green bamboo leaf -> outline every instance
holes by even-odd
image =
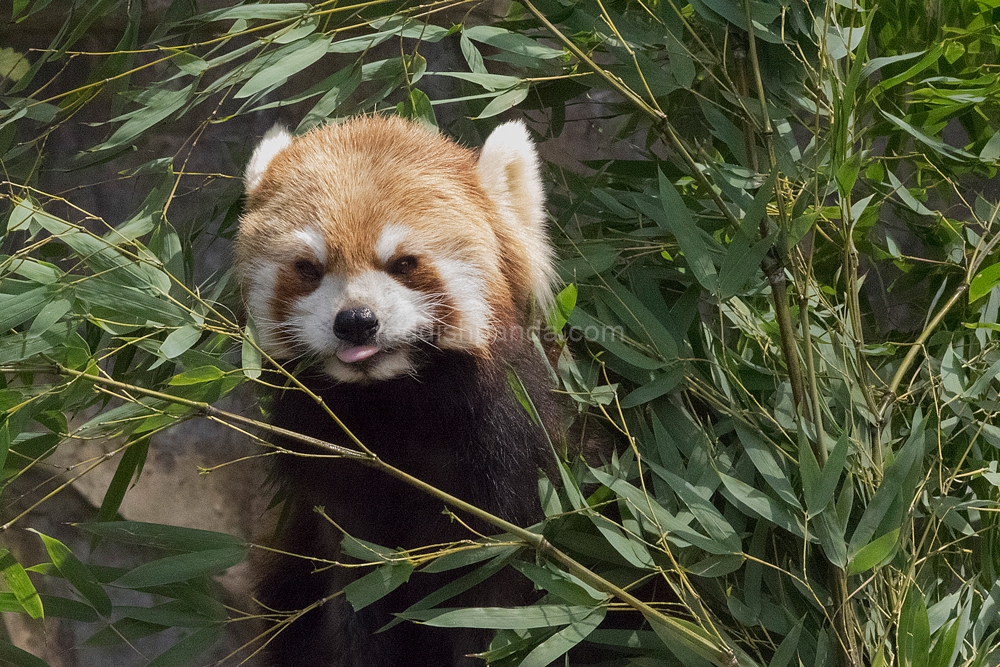
[[[4,332],[23,323],[39,314],[43,310],[52,293],[48,287],[40,286],[20,294],[0,294],[0,332]]]
[[[113,623],[96,632],[85,640],[84,645],[99,647],[127,647],[137,640],[170,629],[166,626],[152,624],[128,618],[123,618]]]
[[[991,265],[980,270],[974,277],[970,283],[969,290],[969,303],[974,302],[990,293],[1000,282],[1000,263]]]
[[[54,325],[72,310],[73,304],[71,298],[61,297],[53,300],[45,305],[35,318],[28,330],[28,336],[36,336],[46,331]]]
[[[846,161],[842,163],[836,174],[836,179],[840,193],[842,197],[848,197],[852,192],[860,172],[862,157],[862,152],[855,152]]]
[[[668,322],[661,321],[633,292],[617,281],[609,277],[603,282],[611,291],[614,297],[601,299],[639,339],[649,340],[659,357],[673,362],[678,356],[678,347],[675,339],[666,326]],[[665,319],[670,317],[668,313],[664,313]]]
[[[116,516],[126,493],[133,479],[138,477],[147,457],[150,441],[148,437],[144,437],[130,444],[123,455],[105,493],[101,506],[98,512],[97,521],[102,522],[112,521]]]
[[[545,667],[551,664],[589,636],[599,626],[606,616],[607,607],[596,607],[591,614],[584,618],[570,624],[541,643],[528,654],[520,663],[520,667]]]
[[[546,320],[551,331],[556,332],[562,332],[567,323],[576,305],[578,296],[578,290],[576,284],[571,282],[557,294],[551,312],[546,314]]]
[[[431,102],[426,93],[416,88],[412,88],[407,97],[406,101],[400,102],[397,106],[397,113],[405,118],[417,120],[431,127],[437,127],[437,120],[435,116]]]
[[[178,326],[192,322],[192,314],[172,302],[163,298],[158,298],[142,290],[127,286],[105,276],[97,276],[82,280],[75,285],[75,296],[87,306],[94,320],[104,328],[111,330],[117,327],[101,320],[106,317],[114,322],[133,322],[140,325]]]
[[[545,46],[524,35],[512,32],[499,27],[483,25],[464,29],[462,34],[471,40],[487,44],[502,50],[537,59],[550,59],[562,57],[564,51]]]
[[[887,174],[894,192],[902,200],[904,204],[913,211],[921,215],[934,216],[939,215],[930,210],[922,203],[917,200],[893,173],[890,170]]]
[[[292,28],[282,33],[274,39],[274,43],[279,44],[286,44],[294,42],[306,37],[316,31],[319,26],[319,17],[314,15],[294,24]]]
[[[12,593],[21,610],[28,614],[31,618],[36,619],[44,618],[45,613],[43,603],[26,572],[10,551],[0,548],[0,575]]]
[[[331,116],[350,96],[362,82],[363,69],[356,62],[332,75],[315,87],[324,92],[322,96],[304,117],[295,132],[302,132],[322,122]]]
[[[54,538],[45,535],[33,529],[28,529],[39,535],[52,562],[69,583],[103,616],[111,615],[112,607],[111,601],[106,592],[90,569],[79,560],[66,545]]]
[[[201,336],[202,332],[200,327],[188,325],[177,329],[170,333],[160,346],[158,353],[164,358],[171,359],[176,358],[197,343]]]
[[[621,408],[632,408],[647,403],[668,393],[678,386],[685,377],[685,366],[680,363],[674,363],[663,373],[655,374],[651,381],[632,391],[621,400]]]
[[[793,489],[786,473],[773,454],[773,446],[766,442],[759,433],[737,422],[735,428],[745,451],[757,470],[768,484],[786,504],[796,510],[801,510],[801,505]]]
[[[586,584],[571,574],[561,570],[549,563],[543,566],[523,561],[512,564],[516,569],[532,581],[539,589],[547,591],[558,597],[563,601],[571,605],[592,606],[606,602],[609,596]]]
[[[1000,159],[1000,130],[998,130],[989,140],[984,146],[979,155],[980,160],[991,163]]]
[[[627,534],[613,522],[599,514],[593,513],[589,515],[591,521],[613,549],[632,566],[639,569],[647,569],[655,566],[651,555],[645,545],[637,538]],[[569,602],[582,603],[578,600],[567,600]]]
[[[953,147],[942,141],[931,137],[900,118],[882,109],[881,114],[893,124],[932,150],[946,157],[957,160],[975,159],[973,155],[963,150]],[[904,195],[904,200],[909,206],[910,203]],[[890,173],[890,180],[894,180],[894,176]],[[933,214],[929,211],[923,214]],[[893,187],[898,187],[895,183]]]
[[[218,573],[242,562],[246,558],[247,550],[243,545],[214,549],[196,551],[169,556],[141,565],[125,573],[114,581],[115,585],[126,588],[138,589],[147,588],[185,581],[200,577]]]
[[[898,528],[874,540],[860,549],[850,561],[847,570],[848,575],[860,574],[877,566],[885,561],[894,553],[898,546],[900,529]]]
[[[658,469],[657,474],[669,484],[671,488],[703,527],[709,536],[718,543],[726,545],[734,553],[739,553],[741,549],[741,540],[731,525],[713,504],[710,499],[710,494],[704,489],[696,488],[688,481],[663,469]]]
[[[903,604],[897,627],[897,647],[900,667],[927,667],[930,648],[930,635],[928,613],[924,602],[923,595],[914,582],[910,587]]]
[[[5,638],[0,638],[0,662],[17,667],[49,667],[48,663],[41,659],[13,645]]]
[[[213,619],[197,611],[184,600],[174,600],[173,601],[151,607],[122,606],[116,607],[116,611],[125,617],[153,624],[171,627],[200,628],[212,623]],[[224,617],[216,620],[226,620]]]
[[[359,611],[382,598],[409,580],[414,568],[409,562],[396,562],[384,565],[347,585],[343,590],[345,597],[351,605],[355,612]]]
[[[160,90],[148,98],[144,107],[136,112],[129,113],[127,120],[104,142],[89,150],[92,152],[100,152],[120,147],[132,141],[154,126],[168,118],[180,109],[190,98],[194,90],[194,82],[185,87],[178,90]]]
[[[902,516],[911,502],[913,489],[909,484],[910,471],[919,463],[924,451],[925,428],[927,421],[918,408],[913,418],[910,436],[891,465],[886,470],[882,481],[861,517],[849,543],[848,553],[853,558],[863,546],[869,543],[879,527],[883,525],[886,519],[893,520],[895,515]]]
[[[521,79],[513,76],[491,74],[486,72],[474,72],[470,73],[460,72],[445,72],[432,72],[427,75],[440,76],[459,79],[474,83],[491,92],[509,90],[517,86],[522,83]]]
[[[584,620],[594,612],[594,607],[574,605],[557,605],[549,604],[523,607],[495,608],[438,609],[425,611],[408,612],[401,615],[408,620],[418,621],[433,627],[455,628],[453,627],[522,630],[545,627],[557,627]]]
[[[82,341],[76,331],[76,325],[69,322],[60,322],[38,336],[29,336],[25,334],[14,334],[0,337],[0,365],[5,365],[30,359],[39,355],[50,353],[58,356],[57,351],[65,351],[74,346],[74,341]]]
[[[416,612],[430,609],[470,589],[489,578],[505,567],[521,549],[517,547],[506,546],[502,547],[480,549],[475,552],[485,552],[489,555],[501,554],[482,566],[474,569],[444,585],[407,608],[405,612]],[[463,552],[459,552],[446,555],[433,561],[428,567],[423,568],[423,572],[441,571],[455,569],[449,564],[446,568],[438,570],[431,569],[436,563],[454,556],[462,556]],[[378,631],[382,632],[404,621],[402,617],[398,617]]]
[[[185,552],[191,552],[245,548],[245,543],[237,537],[217,532],[198,529],[132,521],[117,521],[113,522],[83,523],[75,525],[85,531],[103,538],[125,543]]]
[[[590,468],[590,472],[602,483],[628,503],[630,510],[635,516],[640,517],[659,535],[665,534],[671,541],[693,545],[712,554],[723,555],[738,553],[723,543],[705,536],[693,529],[684,521],[671,514],[645,492],[626,481],[608,474],[598,469]]]
[[[491,100],[483,110],[475,119],[482,119],[492,117],[507,110],[523,101],[527,96],[529,88],[529,83],[523,83],[502,93]]]
[[[150,293],[160,293],[160,279],[156,275],[157,271],[151,271],[150,267],[126,255],[110,241],[94,235],[88,231],[51,215],[41,210],[35,210],[31,218],[31,224],[36,224],[68,245],[94,272],[104,274],[98,277],[106,281],[110,280],[129,288],[138,288]]]
[[[719,475],[732,499],[743,505],[764,519],[800,537],[804,536],[803,531],[792,515],[785,508],[772,498],[742,481],[720,472]]]
[[[696,576],[707,578],[714,578],[721,577],[736,571],[744,564],[745,558],[740,555],[722,555],[718,556],[710,556],[686,568],[687,572]]]
[[[911,59],[922,54],[922,59],[900,74],[883,79],[868,92],[868,100],[876,100],[884,92],[896,86],[913,80],[918,74],[935,65],[942,54],[944,49],[943,44],[939,43],[924,52],[900,54],[892,63]],[[877,58],[872,60],[862,73],[866,76],[870,76],[877,69],[891,63],[887,58]]]
[[[778,648],[774,653],[768,667],[787,667],[793,657],[795,656],[803,627],[803,619],[800,619],[782,641]]]
[[[718,286],[720,298],[725,300],[740,293],[748,281],[760,271],[761,263],[774,244],[775,236],[771,235],[750,245],[741,245],[737,239],[730,245],[725,260],[722,264],[720,269]]]
[[[226,623],[216,623],[202,628],[182,639],[148,663],[147,667],[184,667],[194,664],[195,659],[216,644],[221,636],[225,633]]]
[[[463,55],[472,72],[476,74],[489,74],[485,66],[482,55],[469,38],[463,31],[460,37],[460,47]]]
[[[800,462],[803,484],[803,492],[809,514],[814,516],[820,513],[833,499],[841,476],[846,464],[847,455],[850,448],[850,441],[845,432],[839,438],[821,472],[812,452],[811,445],[803,438],[800,442]]]
[[[312,7],[310,3],[277,3],[261,4],[254,3],[250,4],[207,12],[193,18],[191,22],[248,19],[279,20],[298,17],[309,11]]]
[[[670,362],[650,358],[633,349],[616,338],[616,332],[614,328],[598,320],[577,307],[570,315],[569,322],[572,326],[581,331],[586,338],[600,344],[609,352],[627,363],[644,370],[658,370],[669,366]]]
[[[711,292],[716,292],[718,287],[718,273],[709,253],[708,246],[703,237],[703,232],[698,228],[673,184],[665,177],[662,171],[658,171],[659,185],[659,192],[662,209],[660,214],[653,216],[655,221],[674,235],[695,277],[702,286]],[[643,211],[650,212],[651,207],[643,207]],[[642,200],[637,200],[641,205]]]
[[[40,596],[47,618],[63,618],[86,623],[96,622],[101,619],[93,607],[77,600],[46,595]],[[14,593],[0,593],[0,611],[7,612],[24,612]]]
[[[226,376],[221,369],[213,365],[207,365],[194,368],[177,375],[171,378],[168,384],[172,386],[184,386],[214,382]]]
[[[282,47],[274,55],[275,60],[266,67],[252,76],[233,96],[237,99],[242,99],[279,86],[291,76],[305,70],[318,61],[328,52],[332,39],[324,35],[312,35]]]
[[[864,63],[861,75],[862,78],[867,78],[887,65],[914,59],[925,54],[925,50],[897,55],[873,58]]]

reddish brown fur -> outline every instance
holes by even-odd
[[[290,232],[308,226],[318,229],[327,241],[327,271],[349,276],[380,265],[373,249],[385,224],[399,223],[413,230],[423,243],[446,255],[457,256],[475,263],[486,280],[486,293],[493,315],[492,326],[510,328],[521,324],[531,290],[521,242],[503,229],[496,207],[479,186],[476,165],[476,153],[398,118],[360,118],[341,125],[328,125],[295,140],[272,159],[258,186],[250,193],[237,244],[237,265],[252,272],[255,260],[264,259],[285,263],[302,251],[300,247],[291,247]],[[274,319],[281,319],[282,306],[299,293],[294,283],[276,286]],[[429,288],[435,283],[431,276],[420,279]]]

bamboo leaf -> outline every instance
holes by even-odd
[[[13,645],[5,638],[0,638],[0,662],[18,667],[49,667],[48,663],[41,659]]]
[[[139,589],[165,585],[218,573],[243,561],[247,553],[246,548],[241,545],[222,548],[196,551],[169,556],[141,565],[125,573],[114,581],[115,585],[126,588]]]
[[[520,663],[520,667],[544,667],[549,665],[585,639],[601,624],[607,612],[607,607],[598,607],[588,616],[580,620],[573,622],[544,641],[529,653]]]
[[[384,565],[347,585],[344,589],[345,597],[356,613],[387,595],[407,581],[414,569],[412,565],[406,562],[397,562]]]
[[[147,667],[183,667],[193,664],[194,659],[216,644],[218,640],[225,632],[226,624],[216,623],[202,628],[184,638],[172,646],[148,663]]]
[[[244,548],[245,544],[242,540],[226,534],[204,530],[158,524],[126,521],[75,524],[81,529],[94,535],[120,542],[143,546],[187,552]]]
[[[33,529],[28,529],[39,535],[52,562],[69,583],[103,616],[111,615],[112,604],[110,599],[105,591],[89,568],[76,558],[66,545],[54,538],[45,535]]]
[[[753,430],[737,422],[735,429],[747,455],[751,460],[757,470],[772,489],[777,493],[779,497],[795,510],[801,510],[801,505],[784,470],[772,453],[771,447]]]
[[[852,558],[868,543],[888,516],[891,522],[890,510],[895,506],[900,514],[908,507],[912,498],[911,489],[905,485],[913,467],[923,454],[926,420],[918,410],[913,419],[909,438],[897,455],[895,461],[887,469],[882,481],[864,512],[851,538],[848,551]]]
[[[527,96],[529,88],[528,84],[524,83],[513,88],[509,89],[492,99],[483,110],[476,118],[483,119],[491,117],[501,113],[522,102]]]
[[[976,301],[990,293],[1000,282],[1000,263],[993,264],[982,269],[975,275],[970,283],[969,290],[969,304]]]
[[[897,628],[897,643],[900,667],[927,667],[930,649],[930,634],[928,617],[923,595],[915,584],[911,584],[904,601]]]
[[[234,94],[234,98],[239,99],[250,97],[263,91],[272,89],[284,83],[289,77],[306,69],[322,58],[329,50],[331,42],[330,38],[324,35],[313,35],[287,45],[278,50],[275,55],[275,60],[266,67],[255,74]]]
[[[548,604],[523,607],[501,608],[490,608],[486,607],[462,609],[443,609],[424,611],[408,612],[401,614],[405,619],[418,621],[433,627],[451,628],[455,627],[524,630],[543,627],[557,627],[582,621],[590,616],[594,611],[594,607],[574,605],[556,605]]]
[[[899,530],[898,528],[874,540],[860,549],[848,564],[847,573],[851,575],[868,571],[887,560],[895,551],[899,543]]]
[[[0,575],[12,593],[21,610],[28,614],[32,619],[39,619],[44,617],[45,613],[42,600],[23,567],[17,561],[9,550],[0,548]]]

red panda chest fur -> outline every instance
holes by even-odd
[[[272,129],[256,149],[246,173],[247,203],[236,245],[236,257],[247,310],[257,327],[261,347],[272,359],[303,369],[297,376],[378,457],[408,474],[509,521],[526,526],[542,519],[537,492],[538,471],[553,472],[555,459],[544,429],[530,418],[509,387],[511,372],[520,379],[552,436],[561,429],[561,408],[551,393],[548,364],[532,343],[533,313],[544,312],[552,304],[553,260],[545,229],[541,184],[534,150],[522,124],[505,124],[493,132],[478,155],[428,130],[399,119],[368,117],[322,128],[296,138]],[[448,581],[418,572],[406,584],[376,603],[356,611],[337,593],[360,574],[357,568],[319,567],[310,559],[345,560],[339,546],[345,534],[390,548],[411,548],[473,538],[491,528],[467,518],[455,522],[442,502],[380,472],[346,460],[324,458],[292,441],[279,441],[280,446],[305,455],[274,456],[273,475],[285,506],[274,544],[276,551],[305,557],[276,556],[261,560],[257,597],[266,608],[288,613],[322,603],[277,634],[266,649],[266,665],[385,667],[478,664],[465,655],[485,650],[489,636],[479,631],[443,631],[406,622],[378,633],[394,616]],[[268,406],[273,425],[348,447],[351,441],[308,393],[289,388],[271,393]],[[488,606],[524,604],[531,590],[502,575],[477,586],[454,603]]]

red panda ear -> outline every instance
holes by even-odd
[[[252,192],[257,186],[271,161],[277,154],[291,143],[292,137],[284,127],[275,124],[265,135],[255,149],[246,169],[244,176],[245,188],[247,193]]]
[[[547,236],[543,189],[537,155],[527,129],[520,121],[501,124],[488,137],[480,153],[477,170],[481,186],[499,210],[508,235],[523,245],[524,259],[531,289],[543,312],[547,312],[553,302],[552,287],[555,277],[553,252]]]

